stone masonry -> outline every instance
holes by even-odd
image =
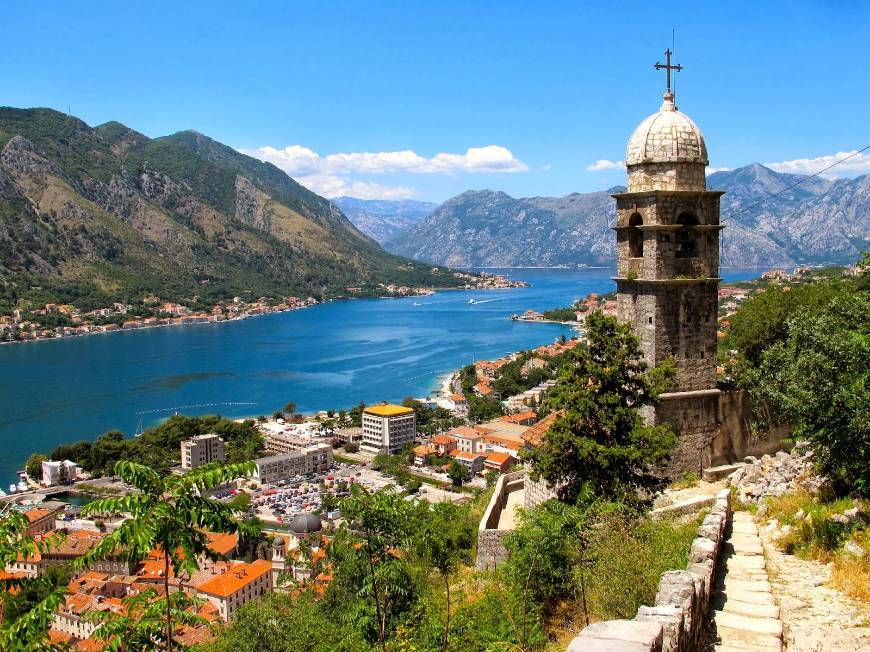
[[[716,371],[719,264],[719,203],[722,192],[706,190],[705,167],[708,163],[706,146],[699,128],[675,107],[673,94],[667,92],[660,110],[643,121],[632,135],[627,149],[628,191],[616,195],[617,277],[618,318],[631,324],[650,367],[672,357],[677,369],[674,387],[645,416],[649,423],[669,423],[677,433],[680,441],[665,472],[672,477],[699,471],[710,462],[710,450],[720,428]]]

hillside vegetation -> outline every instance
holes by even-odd
[[[0,108],[0,308],[4,313],[23,300],[38,305],[52,300],[92,309],[116,300],[134,303],[149,295],[172,301],[198,296],[205,302],[241,295],[339,297],[351,286],[371,291],[380,284],[451,287],[461,282],[451,273],[385,253],[376,242],[358,231],[336,206],[304,188],[273,165],[256,160],[192,130],[153,140],[115,121],[93,128],[74,117],[47,109]]]

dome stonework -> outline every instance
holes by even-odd
[[[666,92],[660,110],[644,119],[634,131],[629,139],[626,156],[629,192],[642,192],[652,190],[703,190],[707,187],[705,169],[708,164],[707,148],[703,135],[697,125],[687,116],[679,111],[674,103],[673,94]]]
[[[708,160],[705,140],[698,126],[687,116],[678,110],[672,100],[666,95],[660,110],[643,120],[633,133],[629,140],[626,157],[626,165],[630,166],[648,163],[696,163],[707,165]]]

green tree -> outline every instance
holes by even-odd
[[[296,413],[297,405],[295,402],[289,402],[284,405],[283,409],[284,413],[288,414],[291,418]]]
[[[746,370],[740,381],[749,389],[757,419],[756,426],[764,431],[770,424],[791,424],[796,439],[810,441],[815,451],[815,460],[819,470],[833,480],[839,492],[854,492],[870,498],[870,292],[862,291],[837,297],[819,314],[808,308],[794,314],[787,322],[785,339],[772,345],[760,354],[758,368]]]
[[[47,577],[29,578],[0,578],[0,649],[14,651],[57,649],[47,641],[47,632],[52,622],[54,614],[64,601],[65,583],[58,581],[53,573]],[[54,535],[38,541],[27,534],[28,521],[22,512],[13,511],[0,518],[0,570],[14,563],[20,557],[28,558],[38,552],[42,553],[62,540],[62,535]]]
[[[32,453],[28,459],[25,466],[25,470],[30,479],[36,482],[40,481],[42,476],[41,469],[42,462],[49,459],[44,455],[39,453]]]
[[[92,634],[93,638],[103,642],[106,650],[125,652],[146,652],[165,645],[166,627],[165,613],[169,613],[173,623],[192,627],[204,626],[208,624],[207,620],[196,613],[195,608],[204,602],[201,598],[196,598],[179,591],[160,597],[155,589],[151,588],[122,599],[123,608],[120,613],[90,610],[84,614],[85,621],[97,625]],[[175,646],[184,649],[176,641]]]
[[[418,555],[440,574],[444,583],[446,604],[444,632],[442,650],[447,650],[449,645],[451,606],[450,579],[462,563],[470,563],[470,554],[474,539],[472,527],[465,517],[466,512],[455,504],[446,501],[435,505],[423,520],[416,537],[415,546]]]
[[[207,491],[234,479],[248,475],[253,471],[253,464],[224,465],[216,463],[197,468],[184,475],[163,476],[149,467],[131,461],[120,461],[115,466],[115,472],[127,483],[138,489],[138,493],[97,500],[83,507],[82,512],[85,516],[124,513],[131,515],[119,528],[108,534],[85,555],[76,560],[76,566],[82,568],[116,550],[128,561],[139,562],[155,549],[161,550],[164,562],[164,594],[169,595],[169,572],[193,574],[199,568],[197,560],[200,554],[215,560],[219,558],[209,547],[206,532],[246,533],[246,526],[237,519],[237,508],[202,496]],[[167,651],[172,648],[172,605],[167,601],[164,639]]]
[[[472,476],[470,469],[466,466],[454,459],[451,463],[448,473],[448,475],[451,479],[454,486],[461,487],[466,482],[470,480]]]
[[[413,539],[418,521],[418,513],[414,505],[405,500],[403,495],[388,487],[371,493],[358,485],[353,485],[350,496],[341,502],[342,514],[362,536],[363,546],[346,546],[344,554],[338,554],[339,559],[356,558],[356,564],[351,563],[343,568],[365,568],[364,579],[357,576],[354,581],[361,581],[358,594],[369,598],[375,611],[377,639],[382,650],[386,651],[387,636],[396,619],[413,601],[414,586],[405,561],[399,550]]]
[[[542,478],[557,491],[561,500],[574,504],[587,482],[595,494],[609,500],[636,500],[639,491],[651,492],[663,486],[663,479],[653,472],[654,466],[666,460],[676,441],[674,433],[667,425],[646,426],[637,409],[654,403],[658,394],[667,386],[675,372],[673,362],[669,361],[648,372],[639,345],[628,324],[619,323],[616,318],[594,312],[587,319],[588,347],[573,349],[569,361],[561,371],[558,384],[547,395],[542,406],[544,413],[557,412],[557,416],[539,447],[521,452],[524,460],[530,462],[532,479]]]

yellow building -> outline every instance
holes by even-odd
[[[394,454],[402,451],[405,447],[414,443],[416,436],[416,418],[414,409],[398,405],[384,403],[366,408],[363,412],[362,417],[363,436],[361,448],[370,452],[377,453],[384,451]]]

